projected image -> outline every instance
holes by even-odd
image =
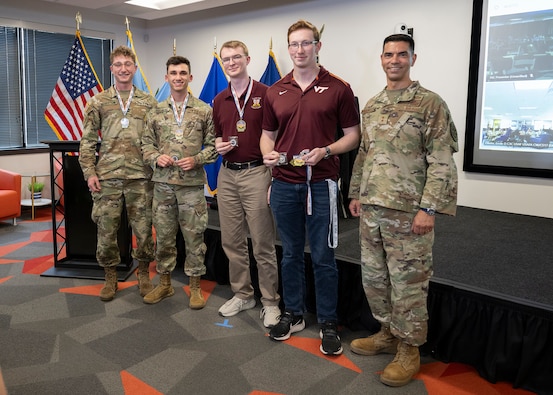
[[[475,93],[473,97],[469,97],[469,115],[467,119],[467,142],[465,154],[465,170],[498,173],[553,177],[553,2],[538,0],[475,0],[475,7],[481,6],[481,16],[480,27],[473,23],[473,49],[478,43],[479,53],[472,53],[470,91]]]
[[[496,149],[523,151],[534,149],[553,151],[553,131],[552,127],[553,117],[553,9],[495,16],[490,16],[486,68],[486,79],[482,120],[482,133],[480,143],[480,149]]]

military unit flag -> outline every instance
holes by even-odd
[[[77,29],[75,40],[72,46],[68,57],[59,76],[51,97],[46,107],[44,114],[46,120],[60,140],[80,140],[83,132],[83,120],[84,110],[87,102],[92,96],[104,90],[91,63],[81,38],[79,31]]]
[[[219,92],[228,87],[228,81],[223,69],[221,60],[217,53],[214,53],[214,57],[211,68],[203,87],[199,97],[201,100],[212,106],[214,98]],[[216,195],[217,191],[217,177],[222,161],[222,157],[219,155],[218,159],[213,163],[204,166],[207,178],[207,192],[212,196]]]
[[[139,89],[145,92],[150,94],[152,93],[146,78],[139,63],[137,54],[135,50],[131,32],[130,29],[126,29],[127,41],[127,46],[132,49],[135,55],[138,69],[133,78],[133,84]]]
[[[270,86],[282,78],[280,70],[276,61],[276,57],[271,49],[269,52],[269,57],[267,66],[263,74],[259,80],[266,85]]]

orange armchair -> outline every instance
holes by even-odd
[[[19,174],[0,169],[0,221],[11,219],[13,220],[13,225],[17,224],[16,220],[21,214],[21,180],[22,176]]]

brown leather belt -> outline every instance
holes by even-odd
[[[226,160],[223,160],[223,166],[229,169],[233,170],[237,170],[250,169],[259,166],[263,164],[263,161],[260,159],[248,162],[230,162]]]

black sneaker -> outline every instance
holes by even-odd
[[[328,355],[340,355],[343,351],[341,344],[341,340],[338,334],[337,325],[335,322],[326,322],[321,324],[321,328],[319,333],[322,340],[320,350],[323,354]]]
[[[305,323],[302,316],[294,316],[290,311],[285,311],[281,317],[279,322],[270,330],[269,334],[270,338],[274,340],[281,341],[289,339],[291,334],[301,331],[305,328]]]

